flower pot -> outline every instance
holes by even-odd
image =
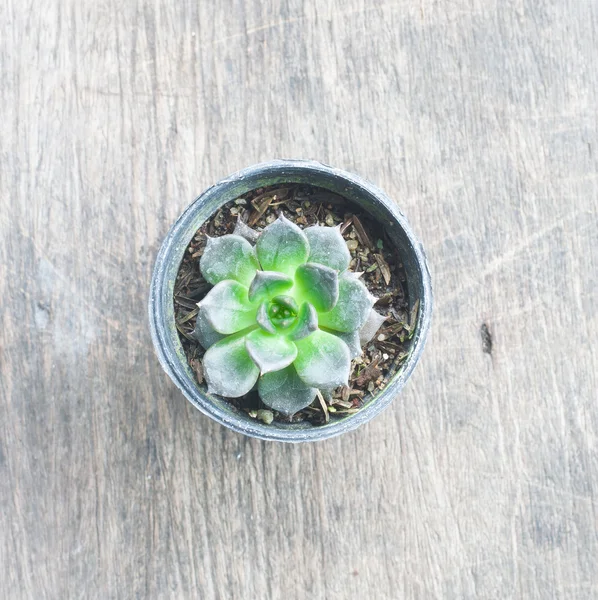
[[[153,343],[162,367],[192,404],[211,418],[237,432],[260,439],[293,442],[323,440],[352,430],[376,416],[399,394],[421,356],[430,324],[432,309],[432,291],[430,277],[423,249],[400,210],[384,193],[358,176],[313,161],[293,160],[276,160],[250,167],[226,178],[204,192],[186,209],[169,231],[159,251],[152,278],[149,302],[149,318]],[[419,300],[419,308],[408,357],[383,390],[367,401],[357,413],[334,419],[324,425],[274,422],[266,424],[252,418],[223,398],[210,394],[198,384],[188,363],[176,328],[173,301],[174,284],[185,250],[200,226],[225,204],[254,189],[284,183],[307,184],[320,187],[342,196],[365,211],[383,227],[393,241],[404,265],[410,308]]]

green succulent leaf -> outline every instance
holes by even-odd
[[[293,279],[284,274],[272,271],[257,271],[253,280],[249,288],[248,296],[250,301],[257,301],[271,298],[288,290],[293,286]]]
[[[317,389],[306,385],[299,377],[293,365],[290,365],[284,369],[263,375],[258,382],[258,392],[264,404],[277,411],[285,415],[289,416],[304,408],[312,403],[316,395]]]
[[[208,385],[208,392],[226,397],[239,397],[249,392],[255,384],[259,375],[259,370],[247,352],[244,335],[237,335],[228,337],[211,346],[206,352],[203,359],[204,375]]]
[[[322,312],[330,311],[335,305],[338,299],[339,293],[339,284],[337,271],[329,267],[313,263],[306,263],[298,267],[295,274],[295,282],[299,295],[314,306],[317,311]]]
[[[318,326],[318,316],[314,307],[307,302],[304,302],[299,309],[294,327],[292,331],[288,336],[290,340],[299,340],[305,338],[316,330]]]
[[[331,388],[347,384],[350,371],[351,358],[349,349],[345,343],[335,335],[318,329],[310,335],[295,342],[299,353],[293,364],[299,376],[306,385],[318,388]]]
[[[291,276],[299,265],[305,263],[309,254],[309,243],[306,236],[299,227],[288,220],[282,214],[277,220],[265,228],[258,239],[256,246],[257,257],[263,269],[267,271],[277,271]]]
[[[340,226],[336,227],[316,226],[307,227],[304,231],[310,245],[310,253],[308,259],[309,262],[322,264],[338,271],[344,271],[349,267],[351,256],[345,241],[340,232]]]
[[[298,306],[296,300],[292,296],[286,295],[280,295],[272,298],[272,303],[276,305],[281,309],[285,309],[295,314],[298,310]]]
[[[200,269],[204,278],[213,285],[226,280],[234,280],[247,286],[251,283],[259,266],[255,250],[247,240],[238,235],[230,234],[215,238],[208,238],[207,244],[200,261]]]
[[[369,315],[359,331],[359,335],[360,345],[363,346],[369,342],[375,335],[383,323],[387,318],[373,309],[371,309]]]
[[[256,324],[257,307],[250,303],[248,297],[248,288],[235,281],[227,280],[215,285],[201,302],[201,309],[211,326],[218,332],[224,334],[232,334]]]
[[[339,294],[337,303],[331,311],[319,314],[319,319],[320,325],[337,331],[346,332],[350,332],[361,328],[365,322],[376,299],[367,289],[361,280],[354,273],[346,272],[339,276]]]
[[[211,346],[225,337],[225,336],[218,332],[212,327],[205,314],[205,309],[200,308],[197,316],[196,323],[193,335],[202,347],[207,350]]]
[[[271,334],[258,329],[248,334],[245,339],[246,348],[250,356],[259,368],[262,375],[271,372],[283,369],[291,364],[295,359],[297,355],[297,348],[294,343],[283,336]]]
[[[272,334],[276,334],[277,330],[272,322],[268,313],[268,302],[263,302],[258,309],[256,317],[256,320],[258,324],[264,331]]]
[[[362,355],[362,347],[360,343],[360,332],[357,330],[351,332],[347,332],[329,331],[334,335],[344,341],[349,349],[351,359],[357,358]]]

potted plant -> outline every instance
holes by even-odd
[[[432,290],[425,255],[401,211],[379,189],[355,175],[311,161],[278,160],[249,167],[209,188],[186,209],[166,236],[157,258],[150,289],[149,314],[152,337],[161,365],[184,394],[202,412],[235,431],[262,439],[292,442],[321,440],[352,430],[380,413],[399,393],[421,355],[431,320]]]

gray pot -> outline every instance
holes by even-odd
[[[313,161],[293,160],[276,160],[247,168],[221,181],[201,194],[183,213],[169,231],[159,251],[152,278],[149,302],[149,317],[153,343],[162,367],[192,404],[211,418],[235,431],[260,439],[293,442],[323,440],[353,430],[380,413],[399,393],[412,372],[421,355],[430,325],[433,299],[430,276],[422,246],[413,233],[406,219],[393,202],[379,189],[357,176]],[[174,282],[186,248],[199,227],[224,204],[256,188],[285,183],[302,183],[321,187],[345,197],[366,211],[386,229],[399,251],[406,271],[408,296],[410,307],[419,298],[420,304],[415,334],[412,339],[410,355],[383,390],[367,402],[359,412],[342,418],[334,419],[324,425],[274,423],[267,425],[236,409],[226,400],[210,394],[196,383],[180,342],[175,324],[173,300]]]

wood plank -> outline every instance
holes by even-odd
[[[598,586],[597,320],[598,290],[598,60],[596,52],[598,5],[593,1],[474,0],[366,3],[361,0],[203,2],[55,0],[45,3],[7,1],[0,12],[0,368],[0,596],[4,598],[318,598],[335,599],[596,598]],[[428,348],[406,391],[383,416],[353,434],[316,445],[292,447],[249,440],[223,429],[192,409],[162,372],[151,348],[145,302],[153,263],[163,235],[182,209],[204,188],[240,167],[275,157],[313,158],[366,175],[396,199],[425,243],[434,278],[437,308]]]

